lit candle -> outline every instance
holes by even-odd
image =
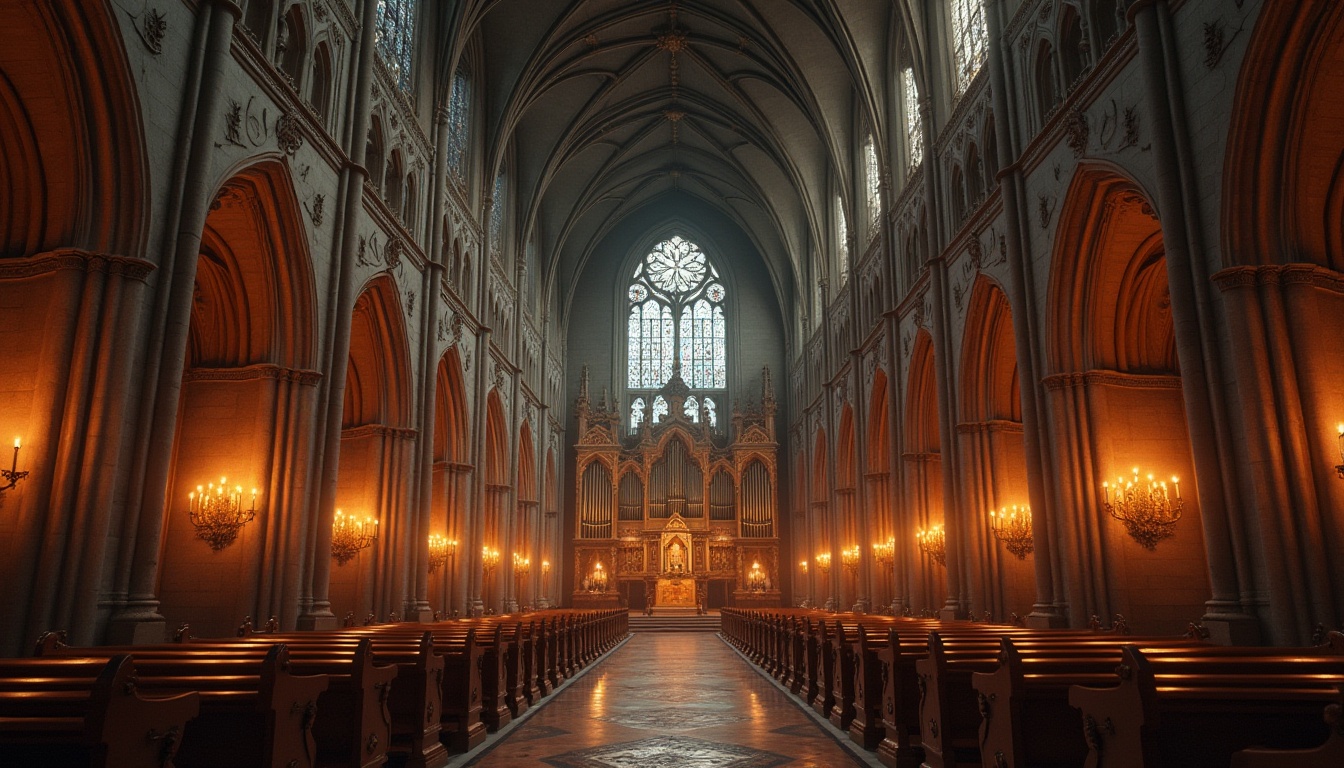
[[[17,470],[17,460],[21,445],[21,438],[16,436],[14,443],[14,451],[11,469],[11,473],[15,473]],[[1340,439],[1344,442],[1344,436]],[[1343,430],[1341,434],[1344,434]]]
[[[1173,475],[1172,480],[1176,497],[1178,500],[1181,499],[1181,495],[1179,487],[1179,478]]]

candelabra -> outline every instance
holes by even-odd
[[[542,579],[541,588],[542,594],[541,599],[547,602],[542,605],[543,608],[550,604],[548,596],[549,592],[549,574],[551,566],[550,561],[544,558],[541,564]]]
[[[799,564],[802,574],[805,575],[808,573],[808,560],[802,560]]]
[[[338,508],[335,513],[331,545],[331,555],[341,567],[354,557],[362,550],[369,547],[377,539],[378,521],[366,515],[362,521],[352,515],[347,516]]]
[[[241,527],[255,518],[256,489],[252,489],[251,502],[244,510],[242,486],[228,488],[226,478],[221,477],[220,486],[210,484],[204,487],[198,485],[195,491],[189,493],[189,517],[196,530],[198,537],[207,542],[214,551],[219,551],[233,543],[236,539]],[[15,457],[18,452],[18,440],[16,440]]]
[[[592,574],[588,578],[588,592],[606,592],[608,581],[607,573],[601,562],[597,562],[594,567]]]
[[[828,552],[817,554],[814,558],[818,568],[824,577],[829,575],[831,563],[831,554]]]
[[[490,601],[488,595],[488,591],[492,573],[498,565],[500,561],[500,551],[483,545],[482,550],[482,564],[483,574],[482,599],[486,606],[490,606]]]
[[[895,544],[894,537],[889,537],[885,543],[874,543],[872,547],[874,559],[883,568],[884,572],[892,567],[894,563]]]
[[[842,550],[842,566],[852,574],[856,573],[860,563],[861,549],[857,544]]]
[[[20,438],[16,437],[14,443],[14,450],[12,464],[10,470],[0,470],[0,477],[3,477],[5,484],[0,486],[0,493],[14,488],[18,482],[24,479],[29,475],[29,471],[17,471],[17,460],[20,452],[21,442]]]
[[[1118,478],[1114,488],[1107,482],[1103,483],[1104,507],[1110,515],[1123,523],[1132,538],[1147,549],[1154,550],[1158,542],[1173,535],[1177,521],[1181,518],[1183,507],[1178,478],[1173,476],[1171,480],[1174,499],[1170,496],[1166,481],[1156,481],[1152,474],[1147,475],[1147,486],[1141,485],[1139,470],[1135,466],[1132,479]]]
[[[1339,448],[1341,463],[1335,467],[1339,478],[1344,479],[1344,421],[1337,425]],[[17,454],[18,441],[16,438],[16,456]]]
[[[996,539],[1005,544],[1007,549],[1020,560],[1024,560],[1027,555],[1033,552],[1034,548],[1031,511],[1029,506],[1012,505],[1011,509],[1005,507],[997,511],[991,510],[989,513],[992,531]]]
[[[922,529],[917,532],[916,537],[919,548],[939,565],[946,567],[946,537],[943,525],[936,525],[926,529]]]
[[[765,590],[766,573],[762,570],[759,562],[753,562],[751,569],[747,575],[748,587],[751,592],[761,592]]]
[[[428,569],[431,574],[440,567],[446,564],[449,559],[454,558],[458,542],[437,534],[431,534],[428,539],[429,560]]]
[[[519,553],[515,552],[512,556],[516,590],[516,599],[520,606],[523,602],[523,591],[524,581],[530,570],[530,558],[524,556]]]

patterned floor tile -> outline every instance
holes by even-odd
[[[629,727],[648,730],[671,731],[676,732],[734,723],[747,719],[744,715],[719,712],[703,712],[685,709],[645,710],[606,716],[598,719]]]
[[[574,751],[546,759],[547,763],[558,768],[770,768],[790,762],[791,758],[773,753],[742,746],[681,737],[665,736]]]

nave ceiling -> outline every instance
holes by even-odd
[[[870,129],[883,155],[884,97],[894,49],[904,50],[911,9],[885,0],[677,0],[476,1],[463,3],[449,23],[462,32],[446,38],[467,42],[446,59],[488,74],[481,131],[489,139],[483,180],[508,163],[516,204],[512,226],[520,249],[535,238],[548,289],[558,292],[562,315],[567,315],[581,273],[602,238],[632,213],[688,193],[723,211],[747,233],[767,262],[781,307],[792,305],[796,286],[808,283],[808,254],[826,253],[833,236],[828,214],[836,190],[844,196],[852,233],[857,212],[852,198],[854,149]],[[656,216],[677,219],[676,205],[670,205]]]

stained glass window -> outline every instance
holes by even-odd
[[[906,140],[910,170],[913,171],[923,161],[923,135],[921,127],[919,100],[919,94],[912,67],[906,67],[901,74],[901,78],[903,94]]]
[[[696,397],[693,395],[687,398],[683,407],[684,417],[694,423],[699,423],[699,405]]]
[[[988,33],[983,8],[983,0],[950,0],[952,42],[956,80],[956,92],[958,96],[966,90],[987,58],[988,46]]]
[[[877,154],[873,138],[871,134],[866,137],[864,145],[866,184],[865,188],[868,219],[868,237],[870,241],[879,231],[881,219],[881,173]]]
[[[849,255],[849,247],[847,225],[842,197],[837,193],[835,200],[836,238],[836,249],[839,265],[839,282],[842,286],[848,277],[850,253]]]
[[[471,100],[471,82],[469,73],[460,66],[454,75],[450,97],[448,115],[448,137],[447,158],[451,174],[460,183],[464,182],[467,176],[468,150],[470,134]]]
[[[717,428],[717,407],[714,400],[712,398],[706,397],[704,400],[704,405],[707,415],[708,422],[711,428]]]
[[[505,207],[506,181],[505,173],[502,169],[495,181],[493,196],[493,203],[490,220],[490,252],[496,254],[500,252],[501,244],[500,240],[502,232],[503,212]]]
[[[411,89],[411,73],[415,20],[416,0],[377,0],[375,26],[375,48],[403,91]]]
[[[680,356],[682,376],[690,387],[698,389],[721,389],[726,387],[726,326],[725,305],[727,291],[715,269],[697,245],[677,235],[656,245],[637,266],[627,290],[628,387],[632,389],[653,389],[663,386],[671,376],[674,359]]]

